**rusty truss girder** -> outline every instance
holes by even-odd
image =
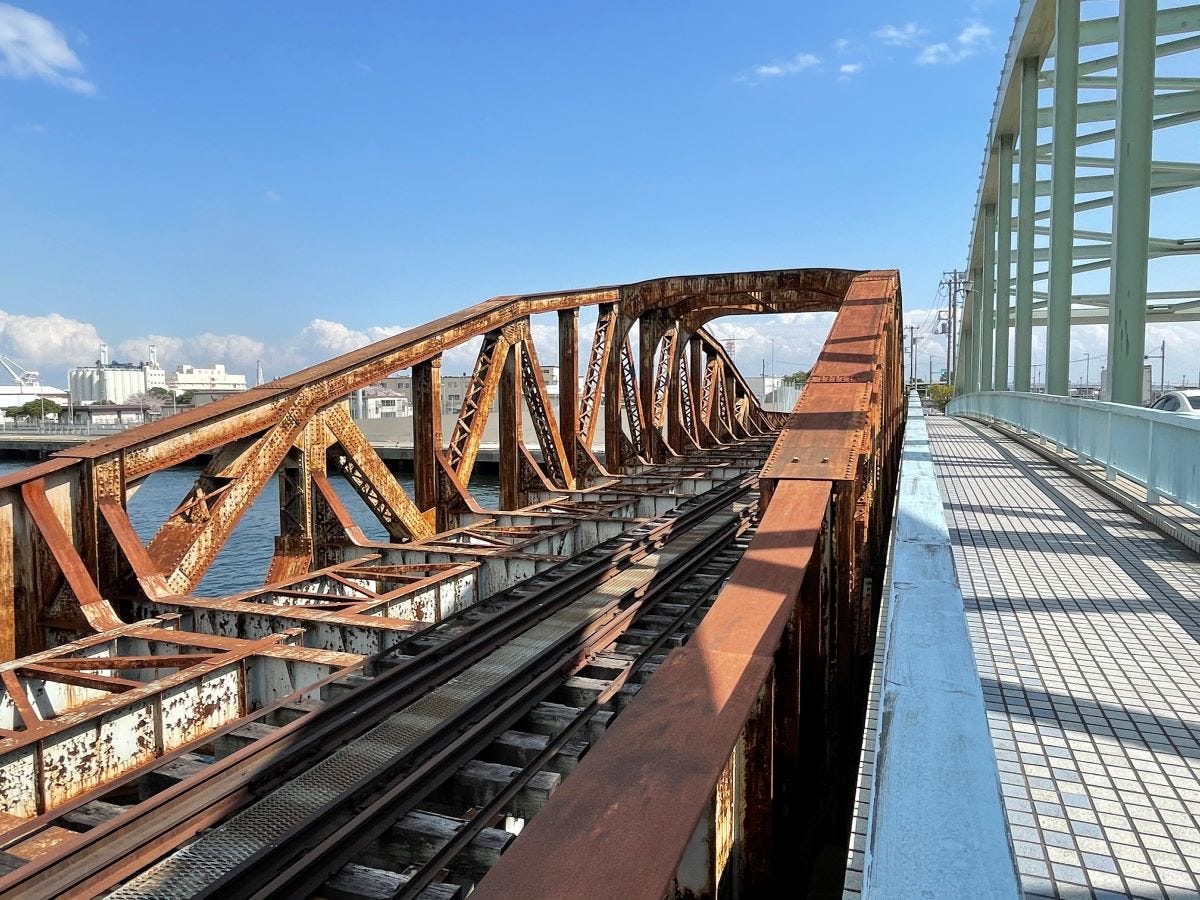
[[[519,508],[532,490],[566,489],[665,460],[692,447],[713,446],[774,428],[722,348],[702,328],[711,318],[730,313],[836,310],[856,271],[806,269],[673,278],[561,293],[500,297],[217,403],[56,454],[46,463],[0,482],[0,557],[13,575],[0,583],[0,656],[11,657],[122,622],[112,599],[132,592],[155,596],[183,595],[193,591],[250,505],[274,475],[284,472],[280,533],[271,578],[300,573],[330,558],[330,546],[347,543],[353,524],[323,488],[328,456],[396,541],[421,539],[477,508],[468,488],[490,414],[499,414],[502,505]],[[415,496],[402,490],[346,413],[343,403],[350,392],[408,366],[414,374]],[[125,511],[127,496],[147,475],[203,456],[210,459],[195,484],[147,545],[138,540]],[[559,357],[586,360],[582,390],[563,390],[556,410],[541,375],[528,317],[542,313],[559,314]],[[472,379],[449,440],[443,442],[440,417],[440,353],[473,338],[483,338]],[[591,305],[600,309],[595,332],[586,351],[580,344],[577,312]],[[628,337],[635,323],[640,336],[636,355]],[[528,423],[534,450],[523,441],[522,423]]]
[[[500,866],[498,881],[564,877],[551,893],[573,894],[568,860],[590,873],[605,858],[629,859],[644,892],[681,857],[697,808],[709,810],[694,829],[753,895],[766,886],[763,797],[775,798],[776,846],[800,846],[795,811],[825,814],[825,799],[852,784],[837,755],[853,744],[853,714],[869,653],[902,417],[897,273],[806,269],[673,278],[563,293],[500,297],[219,403],[80,447],[0,482],[0,638],[0,760],[0,862],[31,861],[9,877],[0,872],[0,895],[39,883],[20,872],[67,862],[82,839],[103,846],[105,831],[79,835],[59,826],[125,808],[108,801],[185,762],[224,757],[340,695],[356,710],[362,684],[398,645],[419,647],[443,619],[450,634],[499,597],[520,598],[535,577],[656,522],[674,522],[682,500],[730,483],[761,490],[762,529],[701,627],[650,686],[689,703],[687,720],[665,731],[634,706],[625,713],[633,740],[601,743],[580,789],[546,810],[553,823],[580,797],[601,797],[593,773],[640,768],[647,757],[681,778],[675,793],[653,772],[644,786],[656,809],[679,811],[649,849],[563,847],[548,867]],[[838,310],[838,319],[799,406],[791,415],[765,412],[706,323],[727,314]],[[192,591],[251,502],[278,475],[279,531],[264,586],[227,597],[198,597]],[[414,489],[406,492],[366,439],[344,404],[349,392],[406,367],[413,380]],[[206,469],[147,545],[134,532],[125,504],[145,476],[203,455]],[[482,339],[466,398],[447,438],[442,432],[441,353],[471,339]],[[469,490],[490,416],[499,422],[500,510],[484,509]],[[558,315],[558,359],[567,374],[556,402],[546,387],[529,317],[547,312]],[[369,540],[333,488],[334,477],[344,477],[388,533],[384,541]],[[739,813],[744,843],[721,851],[716,834]],[[534,821],[529,846],[575,834]],[[589,346],[580,341],[579,310],[599,307]],[[111,850],[113,870],[132,874],[144,862]],[[806,792],[794,776],[802,762],[823,787]],[[739,688],[715,709],[704,702],[733,684]],[[751,778],[737,756],[763,763]],[[735,794],[747,798],[743,812],[726,808]],[[654,833],[653,822],[637,822],[636,833]],[[538,895],[532,882],[511,895]]]
[[[559,293],[500,297],[225,400],[66,451],[0,481],[0,660],[28,659],[0,666],[0,764],[42,768],[48,746],[81,723],[96,723],[89,741],[104,741],[104,718],[132,708],[129,701],[167,704],[194,679],[193,710],[213,702],[222,712],[196,725],[190,740],[284,694],[347,671],[397,638],[555,564],[645,518],[668,510],[697,472],[688,453],[736,454],[739,443],[771,436],[782,424],[781,417],[764,411],[722,347],[703,328],[710,319],[734,312],[835,311],[860,272],[806,269],[685,277]],[[264,588],[225,598],[194,597],[193,592],[246,511],[274,476],[278,476],[280,525]],[[351,418],[345,404],[351,392],[406,367],[413,373],[414,490],[405,491]],[[126,502],[144,479],[155,472],[206,457],[196,482],[147,543],[140,539],[129,518]],[[447,439],[441,428],[441,353],[473,339],[483,339],[465,400]],[[499,421],[500,510],[483,510],[469,489],[490,416]],[[558,314],[558,359],[567,369],[557,403],[546,388],[529,318],[546,312]],[[334,477],[344,477],[387,531],[387,542],[369,541],[332,487]],[[19,816],[115,776],[120,764],[61,789],[46,784]],[[220,701],[204,687],[215,664],[239,671]],[[580,338],[579,310],[598,307],[595,331]],[[36,697],[56,696],[46,720]],[[582,358],[582,385],[571,377]]]
[[[871,272],[854,279],[796,409],[787,416],[760,475],[761,506],[757,533],[705,618],[685,645],[672,652],[631,704],[479,885],[474,897],[660,898],[665,897],[784,896],[813,879],[818,854],[847,848],[863,720],[904,423],[900,284],[896,272]],[[726,361],[711,353],[704,368],[699,420],[712,435],[778,419],[744,403]],[[693,379],[700,377],[697,355],[690,352]]]

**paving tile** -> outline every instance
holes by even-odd
[[[1200,557],[1164,537],[1040,456],[980,425],[944,416],[927,420],[952,543],[953,557],[1003,783],[1005,807],[1015,841],[1021,843],[1023,891],[1072,898],[1108,896],[1171,898],[1200,887],[1200,601]],[[1040,843],[1050,867],[1034,856]]]

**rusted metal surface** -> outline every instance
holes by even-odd
[[[752,546],[689,645],[675,651],[558,792],[480,885],[479,898],[528,897],[661,898],[672,893],[677,869],[716,788],[761,687],[772,670],[774,649],[792,612],[812,552],[796,534],[819,532],[830,490],[829,484],[795,482],[773,500]]]
[[[724,476],[680,456],[703,448],[716,468],[723,452],[736,467],[738,442],[774,431],[781,418],[763,412],[724,348],[703,329],[712,318],[732,313],[838,310],[838,348],[820,361],[797,415],[827,423],[806,437],[789,436],[793,453],[836,455],[839,475],[816,479],[830,486],[816,548],[842,554],[821,578],[819,671],[841,700],[854,698],[852,668],[871,624],[868,595],[874,570],[870,554],[844,551],[846,543],[875,547],[883,537],[879,505],[888,494],[888,453],[899,431],[889,403],[898,388],[895,274],[810,269],[672,278],[590,290],[495,299],[229,399],[86,445],[0,483],[0,659],[39,654],[1,668],[0,761],[15,760],[5,777],[30,785],[14,815],[34,816],[222,728],[253,707],[351,666],[407,636],[659,514]],[[350,392],[407,366],[413,373],[415,489],[408,496],[367,442],[342,405]],[[224,599],[191,594],[250,504],[278,473],[280,529],[265,587]],[[203,454],[211,456],[203,472],[148,545],[138,539],[125,505],[143,477]],[[481,336],[483,341],[461,413],[447,442],[441,432],[441,352]],[[530,331],[531,314],[557,313],[560,364],[588,359],[581,391],[565,376],[557,410],[551,404]],[[500,416],[502,513],[481,508],[468,489],[487,418],[494,407]],[[333,490],[327,463],[350,482],[388,531],[388,542],[370,542]],[[746,792],[733,741],[721,749],[729,790],[721,809]],[[788,495],[784,482],[818,477],[791,466],[791,456],[763,487],[766,498]],[[578,310],[595,304],[600,313],[589,349],[579,345]],[[738,824],[727,818],[713,860],[735,860]],[[830,699],[818,724],[842,740],[851,726],[834,715]],[[776,700],[786,675],[767,670],[776,701],[768,719],[791,722]],[[96,756],[72,776],[59,742],[72,753]],[[603,461],[592,452],[601,416],[606,429]],[[846,368],[873,359],[870,378]],[[636,358],[628,338],[635,322],[641,337]],[[794,572],[794,547],[777,565]],[[84,660],[103,645],[107,663]],[[743,697],[742,688],[730,682],[725,697]],[[525,446],[522,422],[541,454]],[[763,698],[764,680],[745,690]],[[37,698],[52,695],[51,716]],[[760,736],[737,746],[762,747]]]
[[[754,541],[690,643],[677,650],[481,884],[475,897],[641,898],[785,895],[806,884],[821,844],[844,845],[865,691],[866,662],[875,616],[903,423],[899,278],[893,271],[855,277],[844,289],[845,300],[809,383],[762,476],[764,514]],[[747,409],[735,416],[737,393],[723,360],[709,352],[700,410],[717,431],[731,432],[770,426]],[[658,303],[657,293],[646,291],[645,303]]]
[[[678,532],[689,547],[705,537],[688,529],[710,527],[711,512],[736,500],[736,508],[715,527],[735,531],[753,507],[740,499],[753,483],[753,474],[767,448],[761,440],[750,452],[713,450],[703,462],[688,459],[660,474],[629,480],[644,482],[662,498],[694,498],[686,514],[663,516],[652,524],[619,512],[647,498],[635,485],[621,493],[622,481],[612,480],[597,490],[581,493],[588,498],[576,510],[563,494],[518,513],[498,515],[425,541],[423,545],[472,546],[500,556],[504,547],[543,547],[546,541],[578,540],[591,523],[611,525],[623,520],[625,528],[646,525],[614,545],[606,545],[578,566],[561,571],[557,581],[540,589],[551,606],[523,601],[508,614],[466,625],[452,623],[454,639],[485,638],[499,627],[501,635],[522,635],[530,623],[575,600],[581,587],[606,585],[614,573],[613,564],[634,565]],[[102,889],[95,877],[124,877],[154,858],[153,854],[210,824],[233,808],[226,804],[224,789],[196,778],[188,795],[175,790],[169,803],[156,797],[131,812],[123,832],[101,827],[84,835],[39,871],[14,873],[13,879],[0,878],[0,892],[7,896],[44,896],[64,894],[66,881],[46,881],[51,868],[55,878],[83,879],[77,893]],[[328,568],[271,588],[269,594],[209,602],[213,604],[290,602],[304,604],[299,610],[322,613],[323,598],[329,598],[331,607],[362,611],[365,604],[379,603],[396,590],[417,590],[430,577],[441,576],[446,584],[466,570],[462,566],[365,560]],[[323,737],[337,745],[353,727],[363,731],[375,721],[366,713],[368,697],[390,709],[400,701],[388,693],[377,691],[353,694],[350,706],[341,708],[337,728],[327,724]],[[306,732],[280,729],[255,743],[270,742],[273,761],[293,753],[301,763],[308,761],[318,739]],[[406,697],[422,697],[431,676],[420,669],[393,668],[379,678],[398,679]],[[135,855],[134,846],[120,842],[137,835],[150,812],[172,816],[168,832],[144,843]],[[231,772],[221,759],[203,777],[231,774],[237,803],[247,803],[255,794],[246,792],[245,769]],[[44,815],[11,832],[4,840],[18,841],[52,824],[53,819]],[[236,639],[189,634],[199,648],[236,644]],[[675,551],[680,561],[698,568],[708,556],[682,547]],[[491,651],[489,638],[468,651],[466,664]],[[205,805],[182,808],[189,796],[215,797]],[[180,606],[198,612],[204,603],[193,598],[180,598]],[[602,616],[596,623],[603,631],[617,626],[618,620]],[[265,767],[256,769],[261,778],[283,777]],[[641,578],[653,575],[655,566],[646,562]],[[720,482],[724,488],[713,497],[705,493]],[[548,668],[548,677],[559,677],[557,664]],[[108,875],[96,875],[102,857]],[[391,546],[391,553],[418,552]],[[293,652],[319,653],[305,648],[288,648]],[[441,664],[441,652],[426,657]],[[606,533],[587,537],[593,544]],[[411,671],[420,683],[409,685]],[[584,518],[571,518],[572,511],[584,514]]]
[[[312,481],[324,472],[316,457],[327,430],[312,423],[328,418],[351,446],[360,444],[352,430],[339,426],[338,404],[353,390],[409,365],[415,372],[417,498],[404,498],[373,465],[369,454],[346,453],[348,475],[399,540],[402,524],[412,537],[453,525],[457,515],[472,508],[468,485],[484,424],[512,348],[530,360],[535,359],[527,318],[534,313],[561,312],[568,329],[560,340],[562,358],[579,357],[577,318],[579,308],[599,304],[601,312],[581,395],[556,425],[532,367],[522,386],[542,453],[540,463],[519,450],[509,471],[509,500],[545,482],[568,489],[576,478],[597,479],[679,451],[682,391],[667,390],[670,411],[663,409],[661,384],[657,404],[645,402],[653,392],[624,349],[629,328],[640,318],[647,332],[698,335],[711,359],[724,361],[723,350],[702,332],[703,322],[728,312],[788,311],[836,308],[855,273],[820,269],[677,278],[569,292],[497,298],[232,398],[64,452],[37,470],[74,483],[70,541],[97,591],[124,590],[129,583],[153,592],[185,593],[197,584],[256,495],[280,467],[296,475],[287,499],[296,513],[281,533],[272,576],[290,574],[314,563],[330,519]],[[59,588],[63,573],[55,549],[50,563],[25,549],[32,525],[20,498],[10,494],[33,474],[0,478],[0,559],[11,559],[12,583],[0,578],[0,622],[11,621],[9,656],[43,647],[46,613],[76,602]],[[148,474],[195,458],[210,453],[213,460],[143,553],[113,516],[101,515],[100,499],[124,505],[126,493]],[[485,340],[463,412],[447,446],[442,447],[436,372],[442,351],[481,335]],[[703,447],[762,427],[745,382],[724,362],[718,395],[722,423],[705,428],[693,423],[694,440]],[[608,428],[608,460],[602,464],[591,453],[602,404]],[[657,371],[675,377],[664,347]]]
[[[177,629],[178,616],[161,620],[149,619],[18,661],[0,664],[0,730],[0,812],[23,820],[45,813],[166,753],[193,742],[254,709],[266,706],[332,672],[360,664],[361,655],[310,650],[292,645],[303,634],[299,628],[255,641],[200,635]]]
[[[335,457],[350,483],[394,539],[400,542],[428,537],[436,530],[424,517],[416,504],[408,496],[345,409],[340,404],[325,410],[324,417],[326,426],[337,442]]]

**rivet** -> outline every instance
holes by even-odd
[[[822,457],[821,462],[824,463],[828,463],[829,461],[829,457]]]
[[[791,460],[792,463],[797,463],[800,461],[798,456],[793,456]]]

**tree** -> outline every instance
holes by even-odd
[[[179,406],[189,405],[194,403],[194,391],[188,390],[179,394],[177,398],[177,402]]]
[[[927,397],[931,405],[940,411],[944,411],[946,406],[953,396],[953,387],[947,384],[941,383],[934,383],[929,385],[927,392]]]
[[[155,386],[149,389],[146,393],[148,397],[152,397],[161,400],[164,405],[173,401],[173,394],[168,390],[164,388]]]
[[[798,386],[804,384],[808,379],[810,375],[810,371],[804,370],[798,370],[798,371],[782,377],[781,380],[783,384],[791,386]]]
[[[126,405],[142,407],[145,410],[156,413],[162,409],[166,402],[170,400],[169,393],[166,399],[157,396],[151,392],[141,392],[143,393],[132,394],[127,397],[125,401]]]
[[[16,419],[23,418],[42,419],[49,416],[56,417],[62,411],[63,407],[55,401],[44,398],[31,400],[20,406],[6,408],[5,413],[8,417]]]

